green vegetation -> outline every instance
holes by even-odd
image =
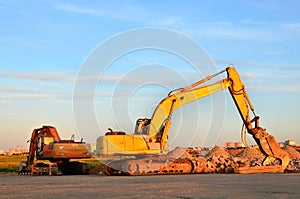
[[[0,172],[18,172],[19,166],[20,165],[12,165],[8,164],[10,165],[2,166],[0,168]]]
[[[16,155],[8,156],[10,155],[6,155],[4,156],[0,156],[0,162],[18,162],[18,163],[22,160],[26,160],[26,156],[24,155]]]
[[[0,172],[18,172],[19,166],[19,162],[22,160],[26,160],[26,156],[18,155],[15,155],[11,156],[0,156]]]
[[[26,160],[26,156],[22,155],[15,155],[11,156],[0,156],[0,172],[18,172],[20,160]],[[76,161],[88,163],[90,166],[92,170],[94,168],[101,163],[99,161],[97,158],[93,157],[89,159],[75,159],[70,161]],[[47,161],[42,161],[45,162],[49,162]],[[35,161],[38,162],[40,161]]]

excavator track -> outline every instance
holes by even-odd
[[[163,158],[147,158],[143,159],[138,159],[122,160],[114,161],[104,166],[103,171],[104,175],[114,175],[112,176],[121,175],[137,176],[154,175],[166,175],[170,174],[174,175],[179,174],[188,174],[193,172],[193,164],[190,160],[186,159]]]
[[[58,175],[58,168],[57,164],[53,163],[47,164],[48,163],[38,162],[40,163],[36,163],[31,166],[31,170],[30,174],[33,175]]]

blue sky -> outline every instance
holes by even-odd
[[[297,123],[300,116],[300,106],[298,102],[300,94],[300,26],[299,1],[264,0],[258,1],[216,0],[208,2],[202,1],[186,1],[182,2],[170,1],[28,1],[11,1],[0,1],[0,117],[1,123],[0,130],[1,134],[0,147],[6,150],[11,147],[25,146],[33,128],[46,124],[56,126],[63,138],[68,138],[77,131],[73,113],[72,97],[76,76],[83,62],[95,47],[107,39],[122,32],[138,28],[153,27],[165,28],[177,31],[191,38],[204,48],[219,70],[232,63],[240,73],[258,114],[262,119],[262,125],[280,141],[293,139],[300,143],[299,129]],[[191,67],[187,63],[175,56],[162,52],[148,50],[129,54],[116,61],[104,75],[104,81],[98,86],[95,101],[95,113],[101,124],[101,132],[80,133],[77,137],[81,137],[92,143],[110,127],[130,133],[134,130],[134,120],[138,117],[150,117],[155,106],[170,90],[198,80]],[[205,141],[207,129],[212,125],[210,108],[211,104],[210,98],[203,99],[200,103],[188,105],[175,113],[169,139],[173,145],[204,145],[223,144],[227,141],[239,141],[241,121],[229,96],[226,92],[226,116],[223,129],[218,138],[214,137],[215,142]],[[188,81],[176,81],[169,79],[165,87],[152,85],[141,87],[130,97],[130,82],[117,88],[125,93],[113,93],[118,81],[137,66],[150,63],[158,63],[172,68],[178,73],[182,74]],[[114,114],[124,114],[112,112],[111,106],[113,95],[129,109],[123,117],[129,117],[126,124],[116,122]],[[199,121],[199,134],[191,135],[185,132],[193,131],[194,122],[182,121],[182,118],[195,118]],[[166,75],[157,70],[157,78],[164,79]],[[193,112],[196,104],[201,113]],[[122,102],[122,95],[127,96]]]

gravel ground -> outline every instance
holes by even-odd
[[[290,174],[284,173],[282,174],[207,174],[183,175],[145,176],[99,176],[95,175],[77,176],[18,176],[14,174],[0,174],[0,198],[72,198],[299,198],[300,194],[300,173],[294,173]]]

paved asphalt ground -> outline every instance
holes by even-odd
[[[189,175],[175,175],[153,176],[140,176],[136,177],[126,176],[99,176],[95,175],[81,176],[18,176],[15,174],[0,174],[0,198],[40,198],[38,199],[50,198],[143,198],[235,198],[300,198],[300,173],[294,174],[215,174]]]

